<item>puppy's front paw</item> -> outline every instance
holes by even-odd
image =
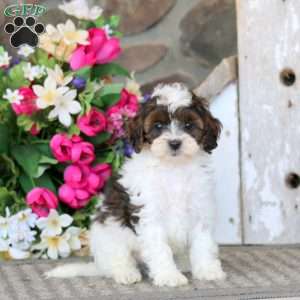
[[[135,268],[130,268],[123,270],[118,270],[118,271],[114,273],[113,278],[117,283],[125,285],[133,284],[141,281],[143,279],[139,270]]]
[[[202,266],[193,270],[193,276],[195,279],[202,280],[225,280],[226,278],[226,273],[222,270],[221,263],[219,260],[214,260],[216,261],[211,262],[205,266]]]
[[[154,276],[154,284],[158,286],[164,286],[175,287],[185,285],[188,283],[188,279],[181,273],[178,271],[175,271],[171,272],[162,272]]]

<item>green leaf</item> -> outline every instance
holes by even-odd
[[[92,78],[96,79],[97,78],[101,78],[107,76],[123,76],[130,77],[130,73],[126,69],[115,63],[108,63],[110,64],[98,65],[92,69]]]
[[[47,188],[55,193],[56,193],[56,188],[50,176],[49,176],[46,171],[41,177],[34,180],[36,185],[36,186],[43,187]]]
[[[120,98],[120,94],[108,94],[110,95],[106,95],[102,97],[101,96],[101,100],[104,106],[104,107],[108,107],[113,105],[117,103],[118,102]]]
[[[24,209],[26,206],[25,202],[23,198],[18,196],[16,192],[8,190],[8,189],[4,187],[0,187],[0,215],[3,216],[5,215],[5,210],[7,206],[12,214],[16,213],[22,209]]]
[[[80,130],[76,124],[72,124],[69,128],[68,131],[68,135],[70,136],[74,135],[78,135],[80,134]]]
[[[10,69],[8,77],[9,77],[8,83],[8,87],[12,89],[16,89],[25,86],[29,86],[30,84],[30,83],[26,78],[25,80],[23,69],[22,69],[24,65],[25,64],[21,63],[17,65],[16,65]]]
[[[87,68],[83,68],[75,72],[75,75],[79,77],[83,78],[87,80],[90,78],[91,74],[91,67],[85,67]]]
[[[110,151],[111,152],[107,152],[101,155],[102,156],[97,156],[95,162],[96,163],[112,163],[114,160],[115,156],[114,152]]]
[[[34,146],[42,155],[52,159],[52,152],[49,146],[49,141],[47,140],[38,140],[38,142],[34,144]]]
[[[24,115],[21,115],[17,117],[17,125],[22,128],[26,131],[30,131],[30,130],[34,124],[33,120],[28,116]]]
[[[56,193],[56,188],[50,176],[49,176],[46,171],[40,178],[35,178],[35,179],[27,175],[26,173],[22,173],[19,179],[20,184],[24,192],[25,193],[26,193],[30,192],[33,188],[38,187],[44,187],[49,189],[55,193]]]
[[[105,25],[105,21],[103,17],[101,16],[99,17],[93,22],[96,27],[100,28],[104,26]]]
[[[5,124],[0,124],[0,153],[6,153],[8,152],[9,144],[9,127]]]
[[[30,177],[34,177],[37,173],[38,171],[38,167],[41,156],[40,152],[32,145],[15,145],[12,149],[11,151],[13,156],[21,167],[23,168],[24,172],[26,172]]]
[[[120,22],[120,16],[114,15],[112,15],[109,20],[109,23],[110,27],[114,29],[118,27]]]
[[[94,137],[86,137],[85,139],[90,142],[94,144],[94,145],[98,145],[102,144],[107,141],[111,138],[111,134],[108,132],[103,132]]]
[[[36,48],[35,52],[33,56],[33,62],[38,65],[40,65],[53,69],[57,63],[54,57],[49,58],[49,57],[48,53],[40,48]]]
[[[106,95],[113,94],[120,94],[125,85],[121,84],[115,83],[113,84],[108,84],[102,87],[100,91],[100,96],[102,97]]]
[[[26,194],[32,190],[35,186],[35,184],[32,178],[27,175],[26,173],[22,173],[19,178],[19,182],[21,186],[21,187],[25,194]]]
[[[39,162],[41,164],[50,164],[54,165],[58,163],[59,162],[55,159],[47,156],[42,155]]]

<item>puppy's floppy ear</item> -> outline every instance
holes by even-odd
[[[218,146],[217,141],[220,135],[222,126],[221,122],[218,119],[214,118],[208,109],[208,102],[203,98],[193,95],[193,105],[201,118],[203,122],[203,135],[201,141],[202,145],[203,143],[203,148],[207,153],[211,153],[213,149],[214,149]]]
[[[128,141],[133,147],[136,153],[139,153],[142,149],[142,148],[144,141],[144,121],[141,112],[138,115],[133,118],[129,119],[126,124],[126,136],[128,140]]]

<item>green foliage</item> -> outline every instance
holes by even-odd
[[[115,104],[119,101],[121,92],[124,86],[123,84],[107,84],[101,88],[101,90],[96,93],[91,103],[102,109],[105,109]]]
[[[120,22],[120,16],[114,15],[112,15],[109,19],[108,23],[109,25],[112,29],[116,29],[119,26]]]
[[[9,128],[7,124],[0,124],[0,154],[3,153],[8,153],[9,146],[9,142],[10,134]]]
[[[100,145],[106,142],[111,138],[111,134],[108,132],[103,132],[94,137],[86,137],[85,139],[90,142],[94,144],[95,145]]]
[[[17,162],[22,168],[25,173],[31,177],[35,177],[38,172],[39,162],[41,158],[41,153],[32,145],[15,145],[11,150],[12,155]]]
[[[92,71],[92,77],[93,79],[102,78],[106,76],[121,76],[130,77],[130,75],[129,71],[119,65],[115,63],[107,63],[109,64],[99,65],[95,66]]]
[[[23,68],[25,64],[23,63],[19,63],[21,64],[16,65],[10,69],[7,79],[6,84],[8,88],[15,89],[22,87],[26,87],[30,85],[30,83],[24,76]]]
[[[84,208],[76,211],[73,216],[74,221],[74,225],[83,228],[89,228],[91,221],[91,217],[96,211],[96,207],[100,200],[99,197],[95,196],[90,201]]]
[[[21,210],[25,208],[26,206],[25,202],[23,198],[18,196],[16,192],[14,191],[9,190],[5,187],[0,187],[0,215],[5,217],[6,211],[7,206],[12,214],[16,213]]]
[[[78,76],[87,80],[89,80],[91,75],[92,70],[91,67],[87,67],[83,68],[75,72],[75,76]]]
[[[35,52],[31,57],[32,62],[35,64],[40,65],[53,69],[54,67],[57,63],[56,59],[53,57],[49,58],[49,56],[47,52],[39,48],[38,47],[35,51]]]

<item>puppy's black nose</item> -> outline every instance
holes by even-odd
[[[180,140],[170,140],[169,143],[170,148],[175,151],[179,149],[182,143]]]

